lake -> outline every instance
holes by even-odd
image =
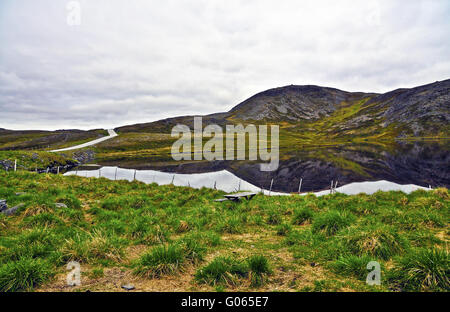
[[[449,150],[450,145],[448,140],[434,141],[398,142],[394,145],[372,144],[355,144],[307,149],[300,146],[295,150],[281,150],[278,170],[271,172],[261,172],[258,161],[170,161],[156,161],[141,159],[134,161],[117,161],[101,163],[99,167],[91,166],[80,167],[65,174],[76,174],[91,177],[101,176],[111,179],[139,180],[148,183],[171,184],[183,186],[216,188],[229,192],[243,190],[258,191],[262,189],[269,190],[272,183],[271,193],[289,193],[298,191],[300,179],[302,179],[301,192],[311,192],[329,189],[332,181],[340,186],[356,182],[377,181],[384,180],[400,184],[412,184],[428,188],[441,186],[450,187],[450,175],[449,171],[450,157]]]

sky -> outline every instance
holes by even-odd
[[[109,128],[183,115],[204,114],[227,111],[250,96],[267,89],[293,84],[300,85],[310,84],[333,87],[348,91],[385,92],[402,87],[412,87],[450,78],[450,0],[418,0],[312,1],[218,0],[85,0],[75,1],[53,0],[0,0],[0,128],[15,129],[82,129]]]

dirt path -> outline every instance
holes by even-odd
[[[51,152],[59,152],[77,149],[83,148],[85,147],[94,145],[99,143],[117,136],[118,134],[112,129],[107,129],[109,136],[107,136],[94,140],[81,144],[74,146],[60,149],[54,150],[49,151]]]

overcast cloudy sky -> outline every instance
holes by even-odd
[[[292,84],[314,84],[339,88],[344,90],[383,92],[402,87],[410,87],[450,78],[450,0],[398,1],[324,1],[204,0],[180,1],[80,0],[81,25],[68,26],[68,14],[76,12],[67,8],[68,0],[0,0],[0,128],[18,129],[105,128],[187,114],[203,114],[229,110],[235,105],[256,93],[270,88]]]

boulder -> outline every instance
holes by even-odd
[[[7,200],[1,199],[0,200],[0,212],[1,212],[8,209],[8,207],[6,201]]]
[[[14,168],[14,162],[9,160],[0,160],[0,168],[2,168],[7,171],[10,169]]]
[[[128,284],[120,286],[124,289],[129,291],[130,290],[134,290],[135,288],[135,286],[131,284]]]
[[[26,204],[22,203],[18,205],[6,210],[2,211],[2,213],[8,216],[10,216],[16,213],[17,210],[21,208]]]
[[[63,203],[55,203],[55,206],[58,208],[67,208],[67,205]]]

